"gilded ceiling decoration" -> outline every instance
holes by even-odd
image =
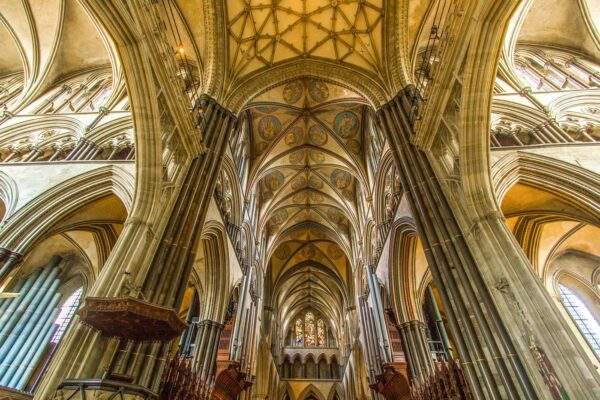
[[[325,59],[353,65],[371,72],[378,72],[381,66],[383,15],[383,0],[227,0],[229,46],[229,61],[231,73],[234,79],[290,59],[311,57]],[[328,95],[326,86],[316,82],[309,92],[316,102],[326,101]],[[284,95],[285,102],[292,105],[299,97],[300,86],[289,87]]]
[[[348,89],[326,82],[307,78],[295,80],[274,88],[256,98],[246,109],[252,153],[252,163],[250,177],[250,189],[258,200],[259,230],[265,237],[273,279],[280,282],[277,290],[283,304],[288,304],[290,315],[308,305],[316,306],[331,319],[335,319],[335,312],[327,304],[340,304],[345,280],[350,276],[349,266],[353,257],[352,244],[360,232],[358,212],[359,193],[366,190],[367,170],[364,158],[365,140],[369,140],[370,125],[365,123],[366,106],[364,99]]]

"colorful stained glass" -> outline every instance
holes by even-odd
[[[314,316],[312,312],[307,312],[305,318],[305,342],[306,346],[315,346],[315,327]]]
[[[302,347],[303,345],[304,339],[303,341],[304,336],[304,332],[302,320],[298,319],[295,324],[295,331],[296,335],[295,344],[296,347]]]
[[[320,346],[325,346],[325,325],[323,320],[319,319],[317,322],[317,345]]]
[[[299,317],[296,321],[296,339],[294,343],[295,347],[302,347],[304,344],[304,324],[303,324],[301,319]]]

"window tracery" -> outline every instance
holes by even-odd
[[[305,345],[308,346],[315,346],[315,329],[314,314],[311,312],[307,312],[305,318]]]
[[[293,327],[293,344],[292,342],[293,347],[325,347],[329,345],[328,336],[328,329],[324,319],[320,316],[311,311],[307,311],[304,315],[299,316],[296,320]]]
[[[585,304],[574,291],[562,284],[559,284],[558,287],[562,303],[575,323],[585,339],[598,358],[600,358],[600,326],[588,308]]]
[[[325,346],[326,342],[325,331],[325,325],[323,320],[319,319],[317,322],[317,346]]]
[[[304,344],[304,327],[302,319],[298,319],[295,324],[295,331],[296,335],[295,346],[298,347],[302,347]]]

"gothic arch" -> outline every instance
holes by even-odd
[[[69,214],[81,207],[107,195],[114,194],[123,202],[128,213],[131,206],[131,194],[133,190],[133,177],[127,172],[118,167],[110,166],[105,166],[77,176],[66,181],[43,193],[18,210],[12,217],[0,234],[0,242],[4,248],[9,248],[18,253],[25,254],[30,246],[42,237],[59,221]]]
[[[204,253],[205,283],[205,291],[206,306],[203,310],[203,319],[207,319],[221,323],[224,319],[228,303],[230,291],[229,272],[229,264],[226,234],[225,228],[220,223],[213,221],[207,221],[202,232],[201,240]]]
[[[310,383],[297,397],[298,400],[305,400],[312,396],[318,399],[319,400],[327,400],[327,399],[315,385],[311,384]]]
[[[275,87],[302,77],[309,77],[316,78],[322,81],[336,84],[350,89],[364,96],[371,105],[376,108],[384,104],[389,96],[387,91],[379,81],[368,73],[329,61],[310,59],[301,59],[283,63],[264,71],[256,73],[240,82],[230,91],[231,95],[224,99],[224,105],[237,113],[253,98]]]
[[[234,164],[230,157],[226,155],[223,159],[221,166],[222,172],[217,182],[217,187],[216,192],[219,205],[223,214],[224,219],[227,219],[227,222],[239,227],[241,225],[243,217],[243,209],[244,201],[242,189],[239,185],[239,181],[235,169]],[[225,202],[232,202],[228,206]]]
[[[431,276],[425,260],[421,260],[421,268],[417,272],[417,246],[419,246],[418,234],[414,220],[409,217],[403,217],[393,223],[391,237],[391,255],[389,261],[389,281],[392,304],[400,322],[415,320],[423,320],[422,309],[421,305],[427,285],[431,280]]]
[[[515,184],[520,182],[546,191],[553,194],[580,209],[589,216],[588,222],[596,223],[600,217],[600,188],[598,184],[598,175],[582,168],[562,161],[526,152],[517,151],[502,158],[492,166],[491,175],[497,198],[500,203],[510,188]]]
[[[374,218],[377,226],[379,226],[388,220],[389,215],[386,215],[387,200],[385,191],[386,189],[386,179],[388,174],[392,174],[392,179],[394,178],[393,173],[396,167],[391,150],[384,153],[384,154],[380,163],[375,182],[375,187],[373,197]],[[397,206],[399,204],[399,200],[396,205]],[[394,207],[394,212],[396,211]]]
[[[17,186],[13,179],[8,175],[0,170],[0,200],[2,203],[3,211],[0,215],[0,222],[11,216],[15,210],[17,205],[19,196]]]
[[[162,173],[162,146],[157,146],[161,141],[161,131],[157,97],[147,93],[154,93],[155,85],[153,71],[148,59],[145,55],[146,49],[142,43],[138,32],[133,29],[136,25],[133,21],[128,9],[122,4],[107,4],[103,1],[93,0],[82,0],[82,5],[92,20],[106,32],[106,36],[111,38],[114,48],[119,56],[132,112],[136,149],[136,180],[134,201],[131,208],[131,217],[144,222],[151,213],[162,212],[160,204]]]

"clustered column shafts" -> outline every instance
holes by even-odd
[[[180,307],[188,282],[195,257],[195,250],[200,238],[208,206],[214,190],[217,174],[230,132],[234,126],[235,120],[234,116],[211,99],[203,97],[196,108],[203,110],[200,123],[204,126],[204,143],[208,150],[193,160],[190,166],[169,221],[142,288],[142,292],[146,300],[155,304],[176,309]],[[171,348],[171,342],[153,343],[141,343],[121,340],[118,351],[113,360],[110,373],[122,374],[132,377],[136,384],[156,390],[160,382],[165,360]],[[216,351],[211,351],[203,344],[204,330],[198,334],[197,351],[209,353],[201,365],[208,365],[208,357],[216,358]],[[217,347],[220,330],[216,330],[210,337],[217,337],[213,341]]]
[[[398,326],[405,352],[408,358],[408,364],[412,378],[424,382],[424,378],[428,377],[434,373],[434,365],[428,343],[425,324],[417,320],[412,320],[401,324]]]
[[[57,326],[54,322],[59,310],[58,306],[62,295],[58,291],[60,284],[59,276],[61,272],[59,265],[62,258],[55,255],[45,266],[37,269],[25,280],[17,284],[13,290],[18,290],[19,296],[12,299],[5,299],[0,301],[0,385],[20,390],[24,390],[33,373],[37,368],[46,347],[56,330]]]
[[[0,284],[2,284],[6,278],[8,278],[10,274],[13,270],[19,266],[23,259],[23,256],[19,253],[17,253],[5,248],[0,248]]]
[[[383,128],[388,134],[403,186],[413,210],[418,229],[433,277],[448,318],[467,379],[476,398],[495,399],[505,398],[524,399],[537,399],[537,394],[521,360],[516,356],[517,352],[495,305],[447,200],[425,153],[411,143],[412,128],[408,116],[412,88],[408,88],[387,104],[378,112]]]
[[[200,373],[203,380],[211,376],[214,372],[217,351],[222,330],[223,330],[223,324],[209,320],[200,321],[198,335],[195,348],[194,361],[194,370]]]

